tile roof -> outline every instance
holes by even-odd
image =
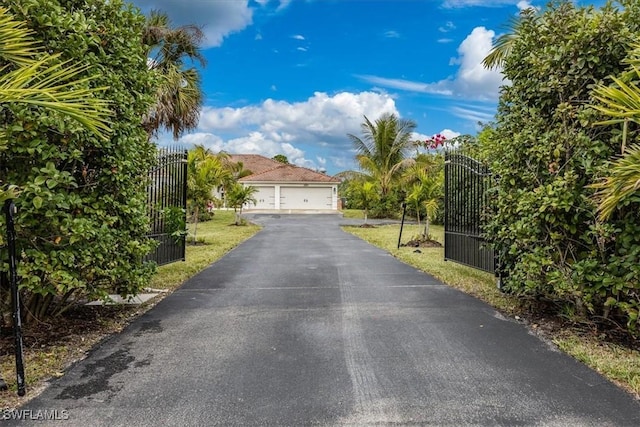
[[[252,174],[239,180],[241,182],[305,182],[328,183],[340,183],[339,179],[327,175],[310,169],[289,164],[284,164],[268,158],[258,155],[231,155],[231,160],[235,162],[241,161],[245,169],[251,170]]]
[[[241,162],[243,163],[243,168],[250,171],[254,174],[258,174],[268,170],[273,169],[282,165],[282,163],[276,161],[265,157],[260,155],[250,154],[234,154],[230,156],[231,160],[236,163]]]

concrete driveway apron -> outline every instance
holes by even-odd
[[[312,425],[575,426],[640,426],[640,405],[631,397],[589,369],[537,338],[524,326],[502,316],[486,304],[450,288],[339,229],[339,224],[346,221],[335,215],[282,216],[258,215],[251,219],[264,225],[263,230],[182,286],[120,334],[107,340],[22,409],[68,411],[68,420],[20,423],[36,425],[108,426]]]

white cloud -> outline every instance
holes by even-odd
[[[297,40],[299,40],[304,41],[305,39],[306,38],[302,35],[296,34],[298,35],[294,35],[290,37]]]
[[[276,10],[278,12],[287,8],[292,1],[293,0],[280,0],[280,3]]]
[[[384,33],[384,37],[389,38],[400,38],[400,34],[396,31],[393,30],[389,30]]]
[[[269,3],[270,0],[253,0],[257,3],[262,6],[264,6]]]
[[[436,41],[439,43],[450,43],[454,41],[453,39],[447,38],[441,38]]]
[[[447,21],[445,24],[445,25],[439,27],[438,29],[439,31],[445,33],[454,30],[456,27],[453,23],[452,21]]]
[[[298,51],[307,52],[308,50],[308,49],[304,47],[298,47],[296,48]]]
[[[461,107],[455,106],[450,109],[451,113],[458,117],[471,121],[478,122],[486,123],[492,121],[495,117],[495,111],[491,112],[486,110],[482,108],[466,107]]]
[[[443,135],[447,139],[451,139],[461,135],[460,133],[449,129],[444,129],[439,132],[436,133]],[[424,134],[416,132],[415,132],[413,133],[412,134],[412,139],[415,140],[419,140],[423,141],[431,138],[436,134],[430,135]]]
[[[475,27],[471,33],[461,44],[458,49],[460,65],[454,84],[456,87],[456,92],[464,94],[468,96],[479,98],[497,98],[498,94],[499,88],[503,83],[503,77],[500,70],[488,69],[483,66],[482,61],[488,55],[492,48],[492,42],[495,35],[494,31],[481,27]]]
[[[224,38],[233,33],[241,31],[252,24],[253,10],[249,5],[247,0],[221,1],[199,1],[169,0],[133,0],[134,4],[140,7],[145,14],[154,9],[166,12],[174,25],[194,24],[202,27],[206,37],[203,47],[213,47],[220,46],[223,42]]]
[[[407,91],[433,94],[452,95],[452,91],[444,85],[440,83],[425,83],[412,81],[401,79],[395,79],[369,75],[355,75],[359,78],[372,84],[388,88],[397,89]]]
[[[522,11],[525,10],[530,9],[534,9],[536,10],[540,8],[538,8],[532,5],[532,3],[528,0],[520,0],[517,4],[518,9]]]
[[[500,86],[505,83],[500,70],[487,69],[482,65],[482,61],[491,51],[494,32],[483,27],[476,27],[465,39],[458,48],[458,57],[453,59],[450,63],[459,65],[456,76],[436,82],[429,83],[367,75],[358,75],[357,77],[374,85],[389,88],[406,91],[453,96],[475,99],[497,99]]]
[[[237,108],[226,107],[222,108],[204,107],[201,114],[199,126],[195,133],[184,136],[180,141],[189,144],[202,144],[216,151],[222,150],[233,153],[247,153],[260,154],[271,157],[277,154],[285,154],[294,164],[315,169],[325,166],[328,158],[336,168],[341,164],[349,164],[353,162],[353,155],[347,133],[360,134],[360,125],[365,115],[373,121],[384,113],[399,114],[392,97],[387,94],[368,92],[355,93],[343,92],[332,95],[317,91],[313,96],[304,101],[294,103],[272,99],[268,99],[260,104]],[[342,162],[335,162],[335,158],[343,158]]]
[[[439,132],[439,133],[445,137],[447,139],[452,139],[461,135],[461,133],[448,129],[444,129]]]

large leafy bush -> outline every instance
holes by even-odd
[[[483,154],[499,179],[487,232],[500,253],[507,288],[516,293],[559,302],[567,314],[605,316],[620,315],[632,329],[637,319],[640,285],[639,251],[640,245],[640,216],[637,209],[620,212],[606,224],[597,220],[596,207],[589,197],[594,191],[587,186],[604,173],[609,158],[620,151],[621,133],[618,128],[593,125],[604,117],[591,108],[593,86],[623,72],[628,48],[640,35],[640,4],[635,1],[622,1],[623,7],[617,8],[609,4],[600,9],[575,7],[571,2],[556,3],[540,14],[530,10],[523,12],[510,41],[510,50],[503,63],[505,77],[511,82],[502,89],[496,124],[481,141]]]
[[[33,317],[42,317],[60,311],[70,296],[100,297],[112,292],[127,294],[137,293],[147,282],[154,268],[142,260],[151,244],[144,236],[148,229],[146,194],[146,176],[154,158],[155,148],[140,124],[152,101],[155,83],[147,65],[145,48],[141,42],[145,18],[135,9],[119,0],[12,0],[9,7],[15,17],[25,22],[49,53],[60,53],[60,61],[74,59],[89,65],[86,73],[98,76],[86,84],[108,88],[100,95],[110,102],[112,113],[111,133],[106,140],[94,135],[69,118],[34,107],[15,105],[0,108],[0,125],[10,143],[1,160],[0,181],[17,185],[22,189],[16,203],[19,210],[17,219],[20,253],[19,268],[28,314]]]

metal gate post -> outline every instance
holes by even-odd
[[[13,317],[14,341],[16,365],[17,387],[19,396],[24,396],[26,392],[25,383],[22,330],[20,304],[18,288],[17,263],[16,260],[16,242],[14,216],[16,212],[16,207],[12,200],[6,200],[4,207],[6,217],[7,235],[7,244],[9,255],[9,279],[11,290]]]
[[[401,244],[401,240],[403,229],[405,218],[406,213],[406,209],[407,205],[406,202],[403,202],[402,205],[403,211],[401,223],[400,231],[398,240],[397,249],[399,249]]]

